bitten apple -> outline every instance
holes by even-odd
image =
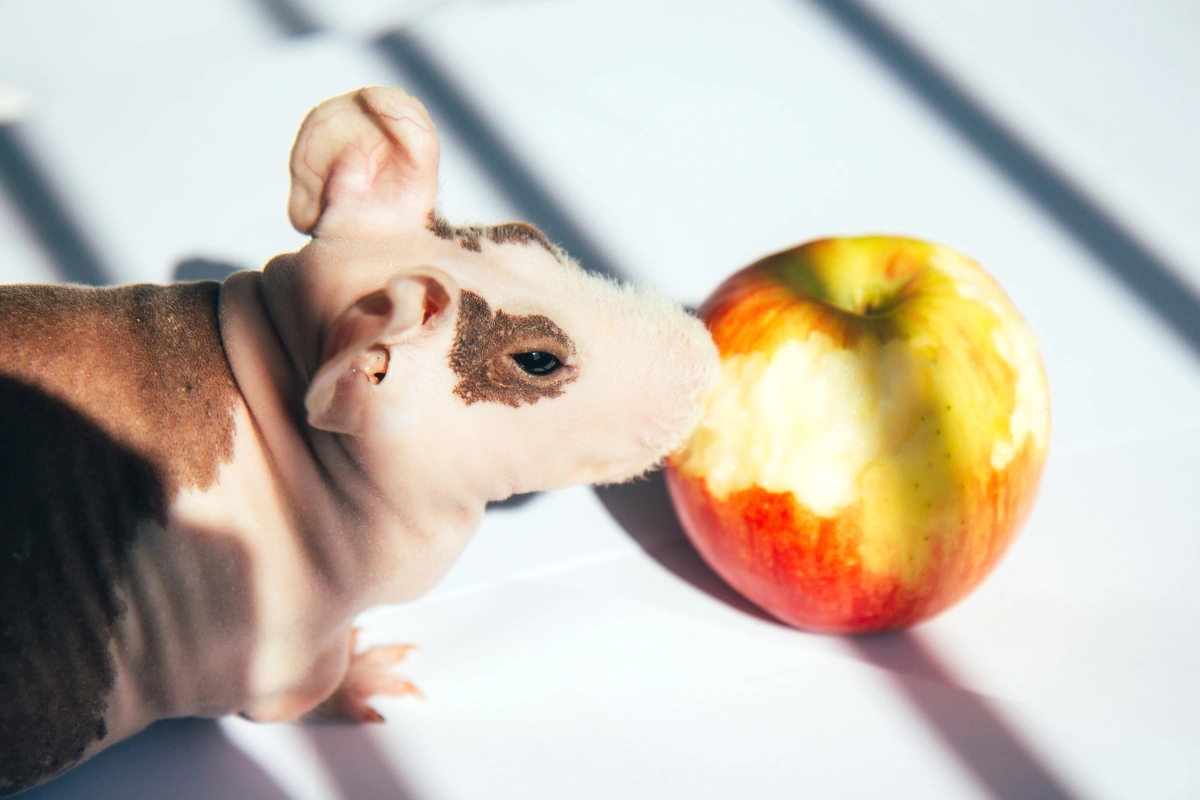
[[[828,632],[868,632],[908,626],[950,607],[976,586],[996,566],[1033,504],[1047,452],[1050,414],[1047,382],[1035,338],[997,283],[972,260],[947,248],[909,238],[867,237],[819,240],[767,257],[729,278],[699,309],[721,353],[722,371],[698,428],[668,463],[667,481],[685,530],[709,565],[750,600],[791,625]]]

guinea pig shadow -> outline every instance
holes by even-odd
[[[761,620],[775,624],[782,624],[738,593],[705,563],[686,536],[675,513],[666,485],[664,472],[659,470],[637,480],[623,484],[593,487],[596,495],[612,517],[649,556],[677,577],[725,604]]]
[[[532,493],[516,494],[502,500],[487,503],[487,510],[514,510],[523,507],[534,499],[539,496],[540,492],[530,492]]]
[[[259,800],[288,800],[290,796],[256,763],[227,739],[216,721],[211,719],[187,718],[160,721],[136,736],[118,744],[47,784],[18,795],[23,800],[71,800],[86,798],[90,800],[157,800],[168,797],[180,800],[200,800],[210,798],[255,798]]]
[[[387,798],[391,800],[418,800],[419,794],[401,779],[402,766],[394,752],[385,753],[368,727],[361,724],[323,721],[305,724],[305,731],[313,750],[325,765],[328,775],[338,788],[341,798]]]
[[[195,257],[181,261],[176,265],[171,278],[172,282],[191,282],[205,280],[223,281],[236,272],[245,270],[245,267],[218,260]]]

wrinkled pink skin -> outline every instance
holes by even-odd
[[[377,691],[403,692],[387,684],[386,658],[376,658],[350,680],[353,617],[371,605],[409,600],[432,587],[466,546],[489,500],[577,483],[623,481],[654,465],[686,432],[695,416],[679,408],[694,405],[716,371],[716,353],[699,323],[675,308],[663,326],[679,333],[671,342],[633,341],[618,319],[604,313],[612,299],[581,289],[577,274],[540,245],[483,242],[480,253],[434,235],[425,225],[436,200],[438,145],[432,123],[420,103],[397,90],[373,88],[328,101],[309,115],[296,142],[289,213],[295,227],[314,236],[301,251],[276,257],[260,272],[237,273],[221,289],[220,330],[242,398],[237,404],[234,456],[207,491],[185,491],[172,502],[168,531],[173,537],[226,536],[238,543],[252,567],[253,630],[231,630],[227,624],[160,631],[162,673],[171,676],[164,697],[147,698],[117,647],[118,678],[106,718],[109,734],[91,753],[121,740],[161,717],[239,712],[260,720],[290,720],[315,710],[361,720],[377,719],[365,697]],[[572,337],[580,376],[561,395],[514,408],[495,402],[465,403],[452,393],[457,380],[448,363],[460,291],[469,289],[510,314],[545,314]],[[165,586],[153,576],[164,560],[193,558],[183,548],[136,549],[130,575],[152,587],[143,596],[186,606],[188,587]],[[252,641],[245,674],[203,674],[204,667],[173,654],[198,651],[196,638],[215,649]],[[669,347],[674,378],[660,380],[639,371],[648,349]],[[121,636],[132,642],[146,602],[129,606]],[[374,384],[362,369],[387,353],[387,377]],[[382,291],[388,302],[355,306],[360,299]],[[171,647],[181,637],[192,637],[191,647]],[[647,307],[646,314],[668,314],[666,307]]]

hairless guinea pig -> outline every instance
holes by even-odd
[[[371,87],[327,101],[307,115],[292,152],[289,219],[313,238],[304,248],[223,282],[105,288],[0,286],[0,795],[33,786],[163,717],[241,713],[258,720],[286,720],[310,713],[362,721],[381,719],[365,700],[374,693],[404,694],[413,688],[387,671],[405,648],[355,651],[351,620],[367,606],[410,599],[433,586],[468,542],[488,500],[582,482],[616,482],[641,474],[682,441],[718,368],[714,345],[700,322],[657,296],[586,273],[529,224],[453,227],[435,211],[439,146],[433,124],[420,102],[397,90]]]

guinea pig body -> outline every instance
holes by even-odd
[[[531,225],[451,226],[436,213],[437,141],[431,120],[417,101],[398,90],[371,88],[326,101],[305,119],[292,154],[291,220],[313,239],[302,249],[218,283],[103,288],[0,287],[0,614],[0,794],[26,789],[165,716],[241,714],[264,721],[293,719],[308,714],[377,722],[369,695],[414,691],[389,670],[406,652],[395,646],[355,652],[352,619],[366,607],[413,598],[435,585],[469,541],[487,503],[521,492],[634,478],[679,445],[698,417],[702,397],[718,371],[715,347],[701,324],[671,302],[584,272]]]

